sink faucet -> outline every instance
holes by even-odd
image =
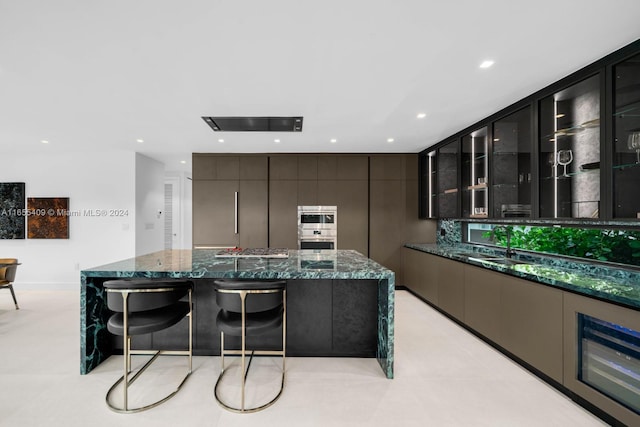
[[[503,230],[506,234],[506,248],[505,257],[508,258],[513,258],[511,257],[517,253],[511,247],[511,240],[512,226],[500,225],[496,225],[493,229],[491,233],[493,239],[495,236],[495,230]]]

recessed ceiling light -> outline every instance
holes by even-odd
[[[490,67],[496,63],[492,60],[485,60],[480,64],[480,68],[481,68],[485,69]]]
[[[280,139],[274,139],[275,144],[276,143],[280,143],[281,142]]]
[[[418,113],[417,116],[418,119],[422,119],[426,117],[428,115],[425,113]]]
[[[337,139],[334,138],[330,140],[330,143],[334,144],[337,143]]]
[[[224,139],[218,139],[219,144],[220,143],[224,143]]]
[[[555,138],[551,138],[550,140],[549,138],[549,142],[555,142],[556,141]]]
[[[493,141],[496,142],[500,141],[500,139],[498,138],[494,138]]]
[[[558,114],[554,117],[559,118],[565,117],[565,114],[561,113]]]
[[[46,144],[50,143],[49,142],[48,140],[41,140],[41,143]]]
[[[141,143],[145,142],[144,141],[143,139],[136,139],[136,142]]]
[[[394,142],[394,138],[388,138],[387,141],[388,143],[392,143]]]
[[[181,160],[180,163],[182,164],[186,164],[186,161],[185,160]]]

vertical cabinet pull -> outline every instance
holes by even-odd
[[[237,190],[234,194],[234,233],[238,235],[238,196],[239,192]]]

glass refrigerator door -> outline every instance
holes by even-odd
[[[637,413],[640,414],[640,332],[583,314],[578,314],[580,358],[578,379]]]

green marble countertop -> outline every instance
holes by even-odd
[[[640,311],[640,272],[634,270],[614,267],[593,263],[570,260],[564,258],[548,256],[517,255],[513,258],[516,263],[512,265],[504,265],[491,260],[490,257],[501,255],[505,251],[494,251],[465,244],[453,245],[425,244],[406,244],[405,247],[463,262],[529,280],[622,305]]]
[[[265,279],[390,279],[389,283],[394,284],[394,273],[372,260],[353,250],[289,250],[289,258],[215,258],[216,249],[195,249],[193,250],[165,250],[81,271],[83,277],[163,277],[186,278],[230,278]]]

